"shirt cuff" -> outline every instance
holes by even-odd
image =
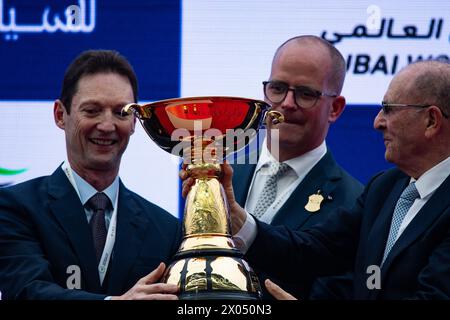
[[[246,253],[252,244],[256,237],[257,233],[257,225],[254,217],[246,211],[246,216],[247,214],[246,220],[244,224],[241,228],[233,237],[233,239],[238,249],[240,249],[242,253]]]

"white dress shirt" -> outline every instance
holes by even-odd
[[[91,197],[95,195],[98,191],[85,180],[81,177],[72,169],[71,172],[73,176],[76,187],[77,194],[79,195],[81,203],[82,203],[85,211],[88,223],[89,223],[91,218],[93,214],[93,210],[87,207],[86,208],[86,204]],[[111,203],[111,207],[108,207],[105,211],[105,223],[107,230],[109,227],[113,211],[116,203],[116,199],[118,194],[119,184],[119,178],[117,175],[112,184],[104,190],[100,191],[105,193],[108,197]],[[67,160],[66,164],[70,166]]]
[[[419,178],[415,183],[415,185],[419,193],[420,197],[415,200],[412,206],[411,206],[401,224],[395,240],[397,240],[402,233],[425,204],[429,200],[436,190],[444,181],[448,177],[450,173],[450,156],[447,159],[441,162],[424,173]],[[412,177],[410,182],[415,181]]]
[[[320,160],[327,152],[325,141],[320,146],[298,157],[284,161],[292,169],[280,177],[277,182],[277,196],[274,202],[267,209],[260,220],[266,223],[271,223],[274,217],[279,210],[308,173]],[[267,180],[270,176],[266,174],[263,169],[269,166],[271,162],[277,161],[270,153],[264,140],[260,157],[257,164],[247,196],[245,208],[249,213],[254,213],[258,201]]]
[[[262,221],[270,224],[277,212],[283,205],[309,172],[323,157],[327,151],[326,144],[324,140],[318,147],[298,157],[284,161],[293,169],[278,179],[277,186],[277,196],[275,200],[260,219]],[[267,147],[266,141],[264,141],[262,149],[248,193],[245,208],[248,213],[252,213],[256,207],[259,196],[261,194],[266,181],[269,177],[262,169],[272,161],[276,161],[270,153]],[[247,219],[242,229],[234,237],[237,243],[244,245],[246,252],[247,243],[251,244],[256,236],[256,224],[252,216],[248,214]]]

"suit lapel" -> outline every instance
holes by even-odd
[[[379,266],[381,263],[390,229],[393,212],[396,204],[402,192],[408,183],[410,178],[405,176],[396,181],[392,189],[390,190],[385,202],[380,212],[375,219],[374,224],[369,233],[367,243],[367,254],[365,266],[374,265]],[[365,291],[368,295],[367,299],[375,299],[380,292],[380,290],[369,290]],[[386,262],[385,261],[381,273],[381,281],[383,281],[385,266]]]
[[[336,186],[336,182],[342,177],[337,169],[337,165],[329,150],[325,155],[309,172],[280,209],[275,216],[271,224],[274,225],[287,225],[293,229],[297,229],[304,225],[313,214],[320,214],[320,211],[313,213],[306,211],[305,206],[309,200],[309,196],[315,194],[320,190],[325,199],[332,193]]]
[[[450,189],[450,177],[449,176],[435,192],[413,219],[400,236],[392,248],[383,266],[383,270],[387,270],[395,258],[424,232],[428,229],[431,224],[441,215],[444,210],[450,206],[450,198],[447,193]]]
[[[243,207],[245,207],[246,200],[256,166],[256,164],[237,164],[232,166],[234,171],[233,176],[233,180],[234,178],[233,184],[236,201]]]
[[[108,268],[108,276],[106,281],[108,282],[108,292],[119,293],[123,292],[125,284],[126,285],[129,272],[139,253],[143,247],[142,243],[145,238],[146,232],[149,222],[135,202],[133,194],[127,190],[120,181],[117,220],[117,229],[113,255]]]
[[[255,139],[250,142],[245,148],[233,154],[233,158],[229,159],[233,164],[233,187],[236,200],[243,208],[245,205],[248,194],[259,157],[262,149],[265,135],[265,130],[260,130]]]
[[[84,210],[77,194],[75,190],[65,175],[62,169],[58,168],[50,177],[49,184],[49,193],[51,197],[49,206],[52,213],[63,229],[66,233],[75,252],[80,262],[81,273],[86,282],[86,290],[93,292],[100,292],[100,286],[92,237]]]

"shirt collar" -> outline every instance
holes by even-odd
[[[298,177],[302,176],[307,172],[326,154],[327,150],[325,139],[318,147],[306,153],[294,158],[284,161],[287,164],[292,168]],[[256,172],[264,166],[266,166],[272,161],[276,162],[277,161],[270,153],[267,147],[266,138],[263,143],[262,148],[261,154],[256,168]]]
[[[88,200],[94,195],[98,192],[97,190],[81,177],[72,169],[74,180],[80,195],[80,200],[84,206]],[[99,191],[106,194],[110,200],[112,205],[113,210],[116,202],[117,193],[119,186],[119,178],[117,175],[112,184],[102,191]]]
[[[415,184],[418,191],[421,199],[428,197],[439,187],[450,174],[450,156],[448,158],[442,161],[427,171],[419,177]],[[411,182],[415,180],[411,179]]]

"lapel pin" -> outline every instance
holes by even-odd
[[[321,191],[319,190],[318,189],[317,193],[310,195],[307,203],[304,208],[309,212],[312,213],[319,211],[320,209],[321,204],[324,199],[325,198],[321,195]]]

